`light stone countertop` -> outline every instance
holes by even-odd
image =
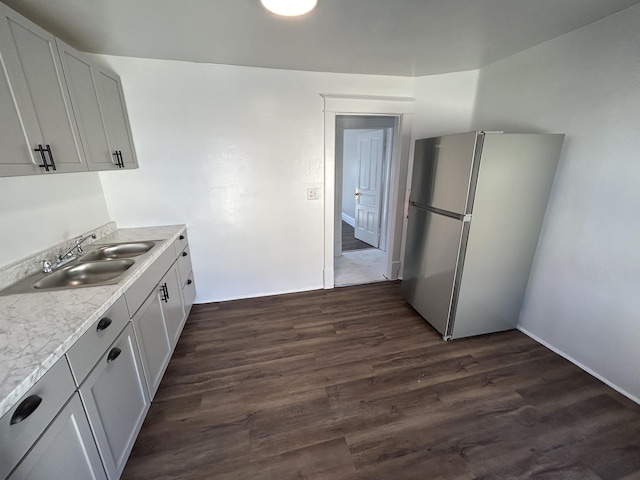
[[[96,240],[93,244],[151,240],[163,240],[147,254],[136,259],[136,263],[128,270],[118,284],[56,291],[17,294],[0,297],[0,416],[4,415],[44,374],[141,275],[186,229],[185,225],[119,229]]]

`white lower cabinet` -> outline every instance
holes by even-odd
[[[115,480],[120,477],[150,405],[142,367],[138,358],[136,343],[131,325],[127,325],[123,332],[102,357],[93,371],[89,375],[79,389],[95,439],[109,479]]]
[[[154,398],[170,359],[186,321],[185,302],[178,264],[171,248],[158,261],[159,265],[167,265],[163,271],[156,276],[142,276],[125,294],[130,309],[136,312],[132,319],[145,373],[150,399]],[[143,295],[148,295],[140,308],[135,309]],[[162,278],[158,281],[158,277],[163,274]]]
[[[185,313],[185,321],[194,303],[195,298],[196,294],[196,290],[194,281],[192,272],[187,279],[182,289],[183,291],[183,297]]]
[[[64,408],[9,478],[9,480],[68,480],[72,479],[93,480],[106,480],[107,478],[83,408],[77,393],[74,393],[69,402]]]
[[[163,314],[165,320],[170,343],[172,350],[175,348],[186,319],[177,264],[177,261],[168,271],[161,281],[160,287],[164,289],[161,295]]]
[[[0,479],[17,480],[119,480],[183,328],[195,296],[195,287],[185,232],[143,272],[141,276],[94,323],[17,403],[0,418]]]
[[[138,345],[143,366],[150,399],[154,397],[171,356],[172,351],[161,304],[160,290],[159,289],[148,297],[132,319]]]
[[[69,366],[65,358],[60,358],[42,377],[0,420],[0,478],[5,479],[53,422],[75,391],[75,387]]]
[[[173,244],[176,247],[178,271],[182,290],[185,316],[185,320],[189,313],[194,302],[196,293],[192,270],[191,257],[191,253],[187,242],[186,233]],[[182,251],[178,251],[181,247]]]

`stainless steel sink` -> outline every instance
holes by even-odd
[[[138,241],[93,245],[89,246],[81,257],[70,260],[66,266],[56,269],[51,273],[37,272],[0,291],[0,296],[41,291],[72,289],[76,288],[117,284],[124,273],[136,262],[136,258],[147,253],[155,247],[160,241]]]
[[[65,267],[50,274],[33,284],[33,288],[40,290],[47,289],[55,289],[70,288],[84,286],[93,286],[106,284],[116,279],[127,271],[135,262],[135,260],[129,259],[117,259],[119,260],[105,261],[84,262],[74,265]]]
[[[148,252],[156,245],[156,241],[141,241],[139,242],[131,242],[105,245],[99,246],[83,255],[80,259],[81,262],[85,262],[103,260],[109,260],[130,258],[142,255]]]

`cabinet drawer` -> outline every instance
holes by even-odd
[[[188,315],[193,304],[195,299],[196,293],[195,283],[193,278],[193,274],[190,274],[188,278],[183,287],[183,295],[185,315]]]
[[[170,245],[156,261],[152,263],[149,267],[124,294],[126,301],[130,318],[132,318],[152,291],[171,266],[175,260],[175,251]]]
[[[188,245],[179,255],[177,260],[180,276],[182,287],[186,284],[187,280],[192,272],[192,264],[190,259],[191,255]]]
[[[77,386],[80,386],[86,377],[93,368],[100,357],[117,337],[129,321],[129,315],[124,297],[120,297],[101,317],[72,347],[67,353],[70,367],[76,381]]]
[[[0,478],[6,478],[10,472],[40,436],[69,399],[75,390],[73,378],[66,359],[62,357],[16,404],[13,408],[0,419]]]
[[[176,258],[178,257],[188,244],[187,232],[186,231],[182,232],[174,242],[174,246]]]

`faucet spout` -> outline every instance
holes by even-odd
[[[81,244],[89,238],[96,239],[96,237],[95,233],[92,233],[85,236],[77,237],[79,238],[74,239],[75,247],[74,247],[80,255],[84,253],[84,251],[81,246]],[[73,249],[72,247],[71,252]]]

